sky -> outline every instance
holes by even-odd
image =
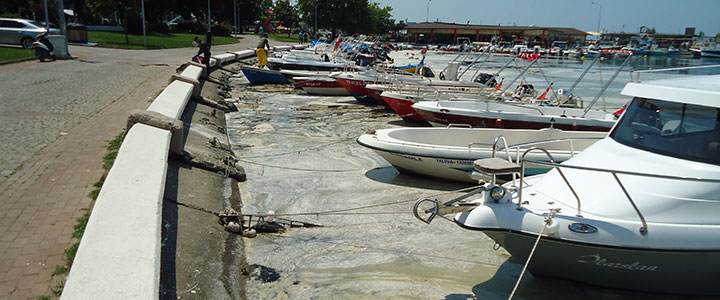
[[[720,0],[544,0],[429,0],[429,21],[465,23],[489,25],[510,25],[525,26],[532,25],[554,27],[571,27],[586,31],[597,31],[599,14],[601,30],[612,32],[639,32],[640,26],[654,27],[658,33],[684,33],[686,27],[695,27],[697,35],[701,30],[708,35],[714,35],[720,32]],[[410,22],[425,22],[428,4],[428,0],[371,0],[383,7],[388,6],[393,8],[392,15],[397,20],[406,20]]]

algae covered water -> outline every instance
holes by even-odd
[[[357,144],[354,139],[369,130],[408,125],[393,113],[380,107],[359,105],[352,97],[320,97],[310,96],[286,86],[247,86],[243,78],[237,77],[230,80],[234,87],[232,95],[241,97],[240,111],[227,115],[227,129],[235,152],[247,174],[248,181],[240,184],[245,213],[310,213],[285,218],[324,225],[316,228],[290,228],[283,234],[260,234],[255,238],[246,240],[246,260],[252,265],[246,291],[248,299],[507,299],[520,273],[523,262],[514,261],[502,248],[494,250],[494,242],[482,233],[463,229],[451,222],[438,218],[428,226],[413,217],[411,212],[415,199],[426,197],[446,201],[462,194],[456,191],[470,186],[432,180],[401,174],[371,150]],[[527,272],[514,299],[568,299],[575,298],[598,299],[684,299],[688,298],[609,290],[572,282],[535,277]],[[582,70],[579,65],[545,66],[543,71],[557,83],[569,85]],[[618,93],[624,83],[612,87],[607,102],[617,107],[628,101]],[[428,63],[436,69],[453,57],[445,55],[428,58]],[[403,52],[396,54],[398,63],[413,60]],[[337,211],[332,215],[311,213]]]

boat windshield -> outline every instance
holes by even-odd
[[[663,155],[700,162],[720,165],[720,109],[718,108],[643,98],[635,98],[628,106],[624,116],[610,135],[610,137],[621,144]]]

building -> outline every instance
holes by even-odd
[[[476,42],[519,43],[526,43],[530,46],[538,45],[544,47],[549,47],[553,45],[553,42],[565,43],[569,42],[570,45],[584,44],[587,33],[578,29],[558,27],[520,26],[480,25],[448,23],[442,22],[423,22],[406,26],[409,41],[419,43],[437,43],[456,44],[462,41]]]

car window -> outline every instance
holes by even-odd
[[[5,19],[4,24],[0,25],[1,27],[16,28],[21,28],[26,27],[22,23],[15,21],[10,20],[6,20]]]

